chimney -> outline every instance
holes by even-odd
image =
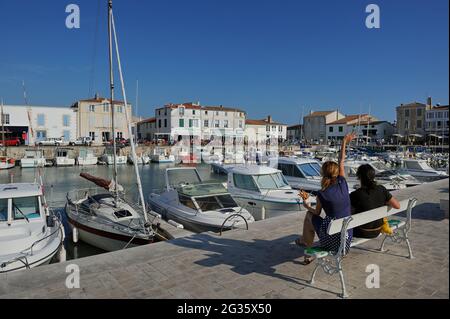
[[[272,123],[272,117],[269,115],[267,118],[267,122],[270,123]]]
[[[433,98],[429,97],[427,99],[426,109],[428,110],[432,108],[432,99]]]
[[[95,99],[98,100],[99,98],[99,93],[95,93]]]

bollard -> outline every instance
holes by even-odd
[[[261,208],[261,220],[265,220],[266,217],[265,208],[263,205]]]
[[[76,243],[74,244],[78,243],[78,229],[75,227],[73,227],[72,233],[72,237],[73,243]]]

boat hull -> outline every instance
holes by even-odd
[[[247,210],[252,214],[256,221],[269,218],[272,218],[288,214],[297,213],[305,210],[301,203],[289,203],[276,201],[255,199],[255,198],[239,196],[240,195],[233,195],[233,197],[239,205]],[[265,211],[266,212],[262,213],[263,206]]]
[[[21,167],[24,168],[32,168],[41,167],[45,167],[46,163],[46,160],[43,158],[39,159],[21,159],[20,164]]]

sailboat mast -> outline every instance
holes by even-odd
[[[131,124],[132,120],[132,113],[129,115],[127,106],[128,106],[123,75],[118,42],[114,19],[113,14],[111,18],[115,45],[116,55],[122,92],[123,99],[125,104],[125,114],[128,126],[128,131],[130,139],[131,152],[135,169],[136,179],[139,195],[143,211],[144,219],[147,225],[148,223],[148,219],[144,195],[142,187],[141,180],[139,172],[135,143],[133,137]],[[134,133],[137,134],[137,127]]]
[[[371,110],[371,106],[369,103],[369,112],[367,124],[367,146],[369,143],[369,138],[370,122]]]
[[[108,0],[108,26],[109,48],[109,58],[110,80],[110,98],[111,114],[111,118],[113,149],[113,178],[115,185],[115,193],[116,199],[118,196],[117,168],[116,149],[115,131],[114,110],[114,84],[113,63],[113,59],[112,36],[112,0]]]
[[[1,120],[2,136],[2,144],[5,150],[5,156],[6,154],[6,149],[7,147],[5,141],[5,136],[4,121],[3,104],[3,99],[1,99]]]

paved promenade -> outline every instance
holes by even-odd
[[[305,298],[338,298],[340,287],[338,275],[331,277],[319,271],[314,288],[307,283],[315,264],[305,266],[300,264],[304,251],[293,243],[301,229],[303,215],[295,214],[250,224],[250,231],[238,230],[227,232],[221,237],[206,233],[141,247],[42,267],[27,271],[0,276],[0,299],[7,298]],[[388,252],[383,254],[353,247],[343,263],[350,298],[449,298],[449,224],[439,206],[440,198],[448,198],[448,179],[441,181],[400,191],[396,195],[400,200],[415,196],[419,201],[413,212],[413,221],[410,236],[415,259],[407,259],[407,246],[387,244]],[[67,289],[65,283],[67,275],[65,266],[75,262],[80,268],[80,289]],[[380,268],[380,289],[366,289],[366,267],[370,264],[377,264]],[[381,242],[377,239],[364,244],[362,248],[378,248]]]

